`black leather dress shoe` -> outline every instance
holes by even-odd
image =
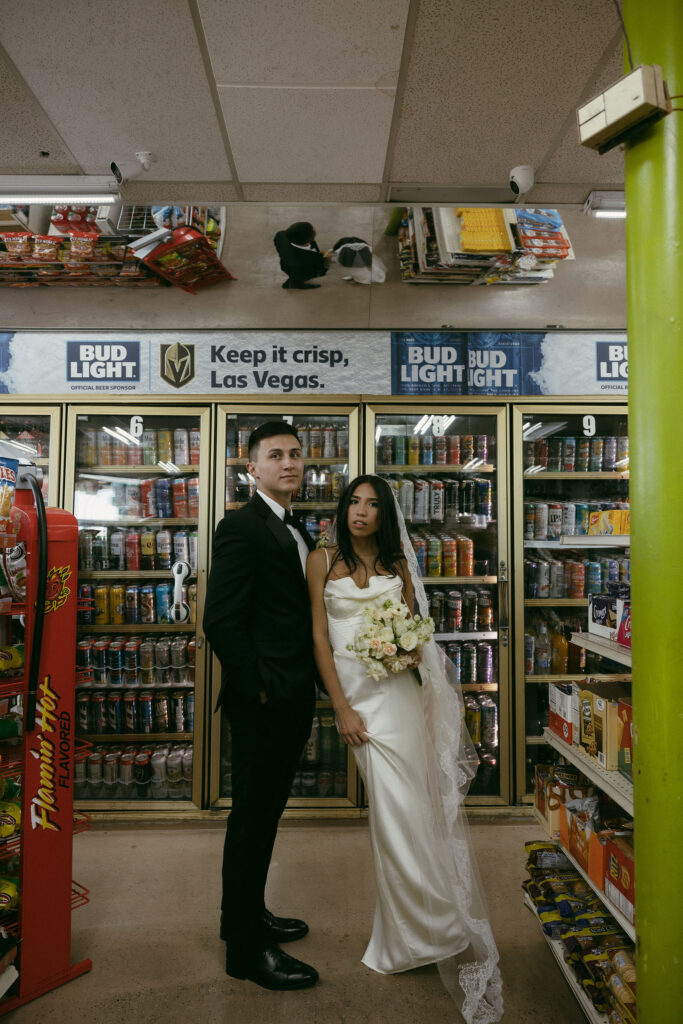
[[[304,937],[309,931],[308,925],[303,920],[276,917],[267,910],[263,910],[263,919],[268,939],[274,943],[279,944],[298,940]],[[220,937],[224,942],[227,938],[227,933],[221,921]]]
[[[316,984],[319,978],[318,972],[310,966],[292,957],[274,945],[269,945],[260,951],[244,969],[235,969],[229,954],[226,960],[226,973],[233,977],[249,980],[266,989],[283,991],[307,988]]]

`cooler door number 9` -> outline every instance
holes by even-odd
[[[143,417],[141,416],[137,415],[130,418],[129,433],[135,438],[141,437],[143,430]]]
[[[591,437],[595,435],[596,425],[595,417],[592,415],[587,415],[583,417],[583,430],[584,436]]]

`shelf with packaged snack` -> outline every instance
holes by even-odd
[[[406,473],[410,474],[421,473],[442,473],[447,474],[451,473],[460,474],[492,473],[496,471],[496,465],[489,463],[469,464],[447,464],[380,464],[376,466],[376,472],[388,474],[395,473]]]
[[[78,625],[78,633],[117,632],[126,633],[145,632],[160,632],[164,633],[181,632],[195,632],[198,624],[185,622],[157,623],[140,622],[135,624],[126,623],[120,624],[108,624]]]
[[[583,671],[583,673],[567,673],[530,675],[525,675],[525,684],[544,683],[581,682],[587,683],[591,680],[602,682],[631,682],[631,673],[596,673]]]
[[[582,749],[575,745],[570,745],[565,742],[547,727],[543,734],[543,740],[561,754],[568,761],[577,767],[609,797],[632,817],[634,812],[633,797],[633,783],[622,775],[619,771],[603,769],[594,758],[589,757]]]
[[[548,472],[541,467],[533,467],[524,471],[524,476],[525,480],[531,479],[550,480],[629,480],[629,470],[619,471],[584,472],[556,471],[552,471]]]
[[[582,534],[580,535],[563,535],[558,539],[547,540],[529,539],[524,539],[524,548],[545,548],[549,549],[566,548],[610,547],[629,548],[631,544],[631,535],[598,535]]]
[[[564,957],[564,947],[560,940],[550,938],[541,930],[542,935],[549,947],[559,967],[562,974],[590,1024],[608,1024],[608,1016],[597,1011],[591,1001],[578,981]],[[541,923],[533,903],[527,894],[524,894],[524,904],[531,912],[540,925]]]
[[[135,570],[120,569],[94,570],[78,570],[78,581],[93,579],[105,581],[122,579],[129,580],[160,579],[171,581],[173,580],[171,569]],[[191,572],[184,580],[191,580],[196,578],[196,572]]]
[[[588,598],[550,598],[528,598],[524,600],[525,607],[588,607]]]
[[[601,636],[582,632],[572,632],[570,640],[573,644],[591,652],[628,666],[632,666],[632,655],[631,648]]]
[[[141,476],[160,475],[167,476],[190,475],[199,475],[199,466],[194,464],[186,465],[176,465],[172,463],[163,464],[156,463],[150,464],[121,465],[99,464],[95,465],[77,464],[77,479],[88,478],[88,474],[103,474],[119,476]]]

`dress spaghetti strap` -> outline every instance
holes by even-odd
[[[328,551],[326,547],[325,546],[323,549],[325,553],[327,572],[328,574],[330,570],[329,555]]]

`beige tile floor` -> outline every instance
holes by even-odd
[[[219,868],[223,828],[194,826],[91,831],[75,839],[74,876],[92,890],[92,903],[73,914],[73,959],[92,958],[93,971],[11,1014],[11,1024],[71,1024],[74,1020],[97,1024],[355,1024],[457,1024],[460,1019],[433,966],[391,977],[375,975],[360,963],[371,926],[374,903],[374,883],[367,827],[363,822],[346,823],[287,823],[281,826],[270,874],[268,901],[272,911],[306,916],[311,934],[289,949],[318,968],[322,979],[314,989],[284,994],[267,992],[247,982],[234,981],[223,973],[224,948],[218,937]],[[471,829],[500,953],[505,995],[505,1024],[577,1024],[584,1020],[529,912],[522,905],[520,883],[524,876],[522,843],[541,834],[531,819],[475,820]]]

